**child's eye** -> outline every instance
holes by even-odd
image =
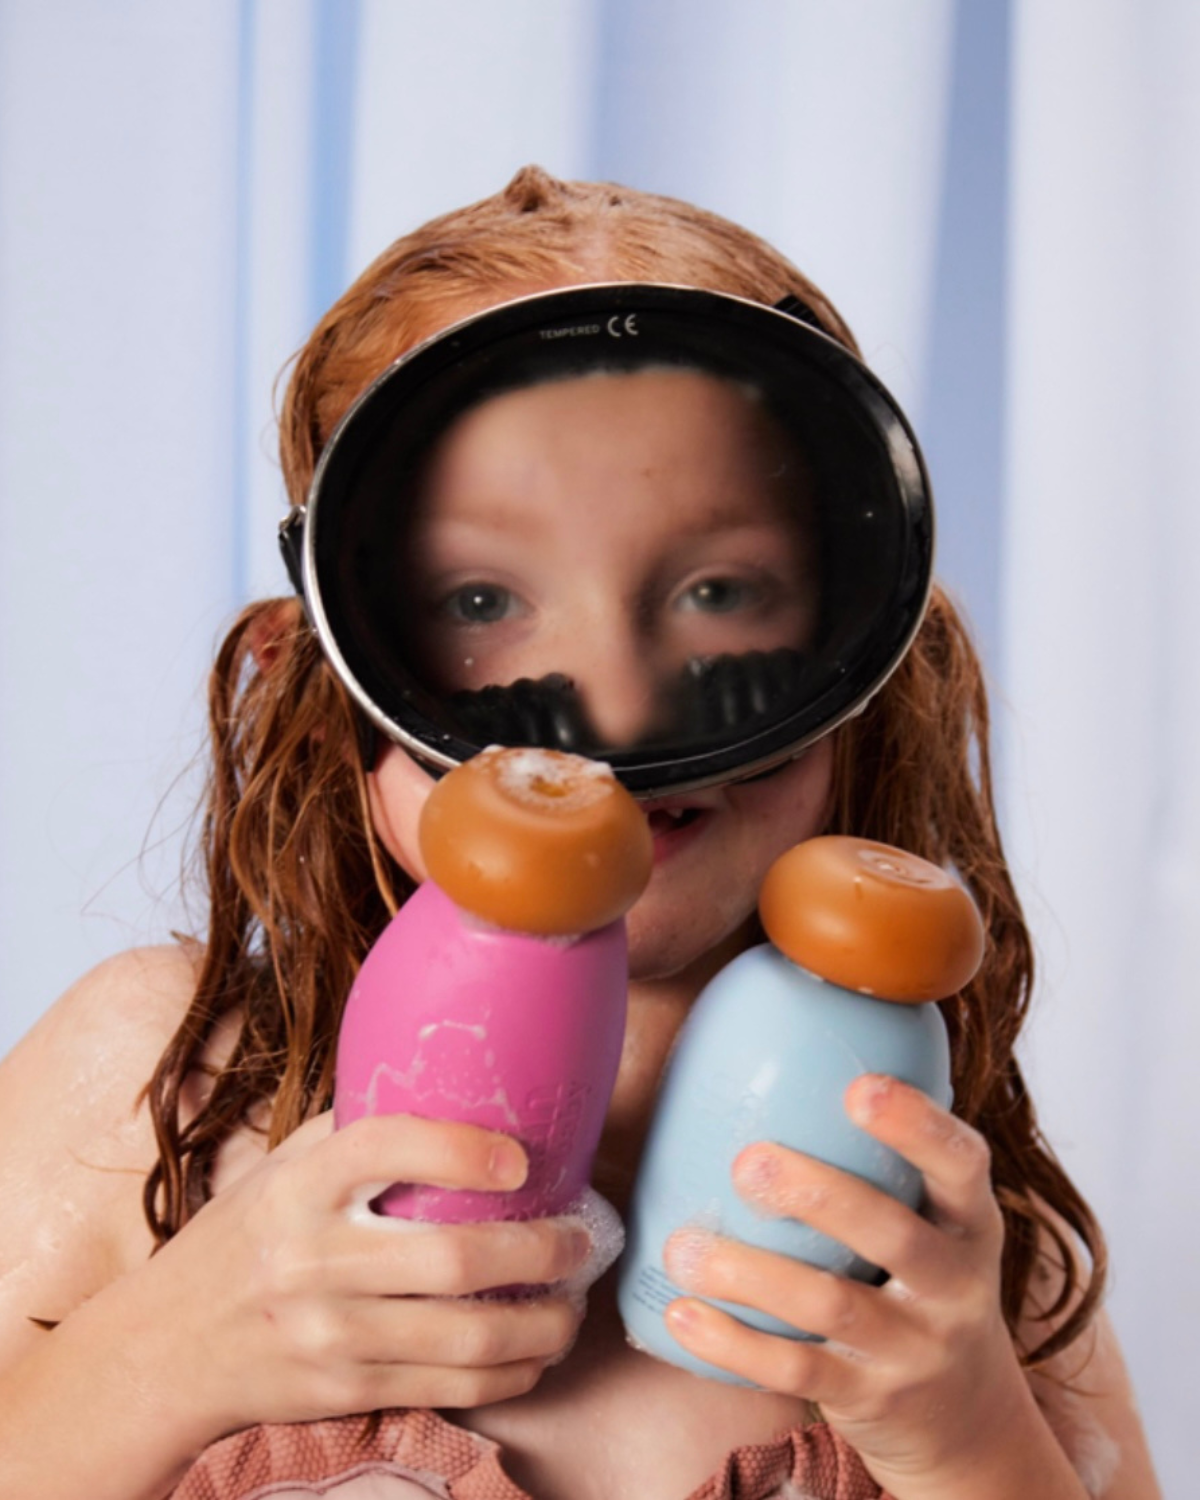
[[[468,624],[487,624],[494,623],[517,612],[518,600],[509,590],[501,586],[482,583],[471,583],[456,590],[443,602],[442,609],[454,618]]]
[[[691,585],[677,599],[676,608],[707,613],[724,613],[746,607],[758,601],[761,593],[755,585],[743,579],[724,577],[709,577]]]

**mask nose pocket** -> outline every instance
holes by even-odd
[[[787,647],[765,652],[761,651],[694,658],[687,663],[677,690],[677,718],[682,735],[699,738],[752,727],[755,722],[786,713],[800,701],[804,683],[806,659],[803,653]]]
[[[538,679],[522,678],[506,686],[493,685],[452,695],[451,708],[460,731],[470,741],[482,744],[495,743],[514,746],[534,746],[578,753],[594,748],[598,740],[588,723],[583,703],[573,679],[557,672]]]

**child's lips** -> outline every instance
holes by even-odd
[[[647,816],[652,832],[656,835],[686,826],[702,814],[699,808],[681,808],[675,812],[664,808],[655,810]]]

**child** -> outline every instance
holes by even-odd
[[[336,520],[318,517],[300,577],[315,630],[294,599],[250,605],[220,649],[211,687],[213,766],[203,836],[211,915],[205,938],[113,959],[70,990],[4,1065],[0,1112],[4,1238],[0,1301],[0,1491],[11,1500],[275,1495],[569,1497],[784,1496],[1152,1498],[1157,1492],[1120,1358],[1102,1310],[1104,1245],[1089,1210],[1041,1140],[1013,1053],[1032,982],[1029,942],[1004,864],[991,808],[985,699],[973,650],[947,598],[905,587],[915,637],[883,611],[888,658],[789,742],[769,703],[808,703],[811,671],[837,675],[809,605],[818,543],[854,563],[824,479],[842,464],[844,508],[881,461],[809,430],[800,442],[756,384],[648,361],[506,387],[440,430],[408,492],[373,508],[340,552]],[[348,1211],[371,1184],[403,1180],[498,1191],[521,1181],[527,1160],[518,1142],[469,1127],[402,1118],[365,1120],[334,1135],[328,1112],[339,1010],[368,946],[423,873],[414,827],[445,741],[478,739],[532,704],[535,729],[613,756],[646,801],[660,859],[629,920],[632,971],[626,1044],[595,1180],[619,1209],[626,1203],[663,1062],[699,988],[754,936],[757,884],[780,851],[822,830],[876,837],[957,869],[981,906],[990,938],[982,972],[944,1008],[953,1049],[955,1115],[888,1079],[861,1078],[846,1096],[851,1117],[925,1173],[925,1218],[810,1160],[764,1142],[738,1158],[738,1189],[767,1212],[805,1218],[891,1273],[884,1286],[863,1286],[693,1231],[671,1244],[667,1270],[689,1292],[667,1314],[681,1344],[750,1384],[706,1382],[633,1351],[604,1279],[585,1318],[560,1285],[591,1253],[575,1219],[385,1232]],[[602,185],[564,184],[528,168],[495,198],[435,221],[389,249],[327,314],[298,358],[281,417],[284,478],[299,507],[339,420],[391,361],[450,325],[516,299],[601,281],[686,285],[789,310],[853,351],[851,335],[819,292],[775,252],[741,229],[680,203]],[[702,740],[703,776],[653,770],[687,757],[689,714],[722,702],[709,665],[729,663],[738,682],[782,659],[790,676],[764,704],[738,702]],[[826,1336],[820,1344],[755,1334],[700,1298],[740,1302]],[[622,304],[606,349],[631,348],[645,325]],[[415,676],[387,703],[391,649],[410,653]],[[545,1296],[514,1302],[468,1296],[511,1284],[543,1285]],[[373,571],[381,539],[404,559],[403,578]],[[441,734],[403,720],[412,701]],[[565,525],[563,493],[587,492]]]

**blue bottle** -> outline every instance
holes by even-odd
[[[913,1208],[921,1202],[922,1180],[915,1168],[849,1121],[842,1098],[849,1083],[866,1072],[888,1074],[921,1089],[945,1107],[952,1101],[946,1026],[933,1000],[955,992],[972,977],[982,956],[982,924],[966,890],[937,867],[886,846],[855,839],[820,838],[796,847],[771,868],[760,898],[760,915],[772,942],[747,950],[715,976],[696,1001],[669,1065],[635,1186],[619,1286],[619,1305],[629,1338],[647,1352],[696,1373],[733,1383],[740,1379],[690,1355],[674,1340],[661,1315],[670,1301],[683,1294],[663,1269],[663,1247],[676,1230],[693,1226],[748,1242],[859,1280],[875,1280],[880,1271],[844,1246],[798,1221],[765,1217],[745,1203],[732,1186],[732,1162],[747,1145],[764,1140],[786,1145],[856,1174]],[[796,1339],[812,1335],[748,1308],[721,1303],[725,1310],[754,1328]]]

